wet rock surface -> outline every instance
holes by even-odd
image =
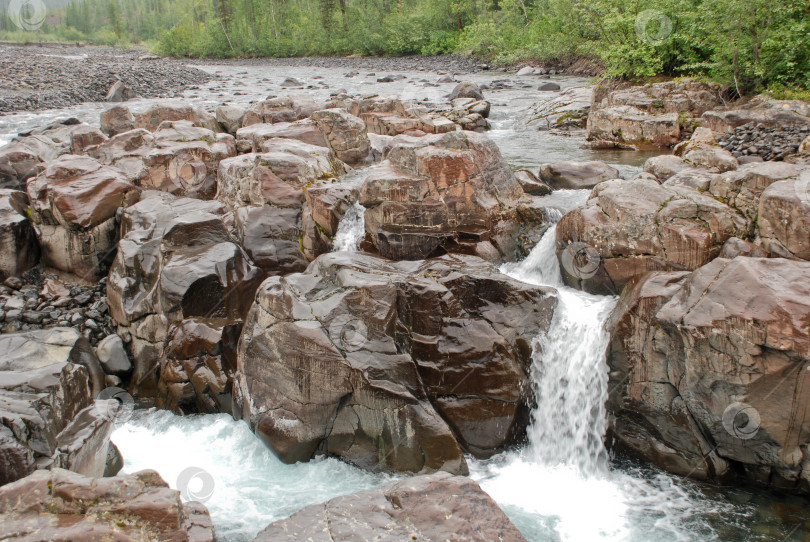
[[[378,490],[367,491],[336,498],[325,503],[307,507],[287,519],[272,523],[257,535],[253,542],[274,542],[308,540],[315,542],[337,542],[361,539],[386,541],[409,540],[442,542],[448,540],[524,542],[525,538],[477,483],[467,478],[440,473],[415,477],[388,485]]]
[[[240,342],[236,380],[234,386],[235,415],[243,417],[259,437],[285,462],[303,461],[320,454],[334,455],[369,470],[420,472],[467,472],[462,450],[485,458],[520,438],[527,422],[528,374],[531,362],[531,340],[537,330],[548,327],[555,302],[554,291],[521,283],[502,275],[482,259],[466,256],[447,256],[430,261],[393,263],[361,254],[335,253],[319,256],[305,273],[269,278],[259,289]]]
[[[0,488],[0,537],[24,540],[67,542],[79,540],[113,540],[139,542],[155,540],[168,540],[180,542],[212,542],[216,539],[210,517],[205,506],[199,503],[182,503],[178,491],[169,488],[156,471],[142,471],[130,475],[108,478],[96,478],[84,476],[62,469],[52,471],[40,471],[14,483]]]

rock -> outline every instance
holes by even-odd
[[[162,103],[156,103],[144,111],[135,115],[134,120],[134,129],[143,129],[153,132],[157,131],[163,122],[170,121],[190,121],[194,126],[205,127],[204,123],[206,119],[201,119],[199,113],[193,106],[186,104]]]
[[[550,194],[552,191],[551,187],[540,180],[531,172],[527,170],[517,170],[514,173],[516,179],[523,189],[524,193],[532,195],[541,196]]]
[[[798,180],[776,181],[763,191],[759,202],[757,223],[758,241],[771,255],[792,257],[810,261],[810,168],[803,172]]]
[[[108,406],[100,402],[89,406],[79,412],[67,426],[56,436],[56,449],[53,456],[53,466],[66,469],[85,476],[102,477],[107,469],[107,461],[112,445],[110,439],[113,429],[113,425]]]
[[[618,170],[601,161],[575,162],[544,163],[540,169],[540,176],[543,181],[554,189],[585,189],[592,188],[602,181],[619,178]]]
[[[585,128],[587,118],[590,110],[593,91],[591,87],[569,87],[553,98],[539,102],[531,107],[523,113],[517,123],[518,128],[542,130],[562,130],[581,129]]]
[[[448,97],[450,101],[460,98],[471,98],[477,100],[484,100],[484,97],[480,87],[477,84],[467,81],[457,84]],[[452,82],[452,79],[447,82]]]
[[[718,146],[710,130],[703,128],[698,128],[690,140],[677,145],[674,151],[675,155],[681,157],[686,166],[706,170],[713,173],[721,173],[739,168],[739,162],[730,152]]]
[[[52,328],[50,329],[0,335],[0,425],[0,455],[5,459],[0,464],[0,485],[15,481],[29,474],[36,468],[48,465],[57,448],[57,437],[83,409],[91,405],[92,399],[103,387],[103,374],[89,344],[77,330],[69,328]]]
[[[72,131],[71,136],[71,141],[70,150],[71,154],[85,154],[86,150],[91,147],[95,147],[107,140],[107,136],[99,129],[88,125],[81,125]]]
[[[260,123],[241,128],[236,133],[237,141],[247,141],[253,152],[263,152],[264,144],[272,139],[288,139],[297,140],[307,144],[322,147],[328,147],[328,143],[322,132],[314,122],[307,119],[292,123],[282,122],[274,124],[268,124]],[[268,152],[274,149],[268,147]]]
[[[530,66],[524,66],[515,74],[518,76],[526,76],[537,75],[536,69]]]
[[[325,503],[306,507],[289,518],[272,523],[257,535],[253,542],[274,542],[308,540],[315,542],[347,542],[353,540],[398,540],[443,541],[447,540],[525,542],[525,538],[489,496],[473,481],[468,478],[441,473],[419,476],[390,484],[380,489],[361,492],[333,499]]]
[[[809,377],[804,370],[810,353],[806,324],[810,311],[806,277],[810,269],[809,262],[739,256],[731,260],[718,258],[689,274],[652,274],[625,292],[611,319],[612,339],[609,355],[611,378],[618,386],[609,407],[615,416],[644,436],[625,438],[620,427],[617,436],[632,449],[670,471],[695,477],[721,479],[737,476],[756,483],[806,492],[810,478],[802,458],[808,439],[801,413],[807,409],[807,394],[801,393]]]
[[[155,471],[142,471],[131,475],[109,478],[93,478],[56,468],[52,471],[40,471],[16,482],[0,488],[0,538],[40,540],[63,542],[82,540],[108,540],[137,541],[151,539],[190,542],[213,542],[215,538],[212,522],[205,507],[198,502],[182,503],[179,492],[170,488]]]
[[[559,91],[561,88],[559,84],[551,82],[547,82],[540,84],[537,89],[539,91]]]
[[[708,111],[702,114],[703,125],[717,133],[726,133],[731,132],[736,128],[748,124],[772,127],[793,124],[810,124],[810,115],[797,112],[793,110],[775,106],[777,104],[762,103],[751,109],[739,109]]]
[[[252,104],[246,109],[242,126],[247,126],[260,123],[292,122],[310,117],[319,107],[309,96],[286,96],[273,98]]]
[[[705,264],[717,256],[725,242],[732,237],[746,238],[752,222],[738,211],[697,190],[682,186],[661,186],[654,180],[640,178],[629,180],[612,180],[597,184],[584,207],[570,212],[563,217],[556,230],[557,247],[564,281],[593,293],[619,293],[629,280],[650,270],[693,270]]]
[[[236,135],[237,131],[242,125],[245,114],[245,110],[243,107],[235,105],[223,105],[216,108],[216,119],[229,134]]]
[[[528,376],[532,354],[531,340],[539,330],[547,329],[556,300],[551,290],[522,283],[500,274],[491,264],[473,256],[447,256],[422,262],[391,262],[358,253],[338,252],[322,255],[311,264],[306,273],[269,278],[260,286],[240,339],[234,391],[234,416],[244,418],[256,434],[285,462],[307,461],[317,454],[335,455],[362,468],[396,472],[467,472],[462,449],[479,457],[488,457],[521,436],[527,422]]]
[[[685,162],[680,156],[670,155],[660,155],[648,159],[644,164],[643,168],[644,172],[650,173],[657,178],[660,182],[664,182],[671,177],[681,172],[688,171],[692,169],[690,165]]]
[[[365,123],[361,119],[350,114],[344,109],[328,109],[314,112],[312,119],[320,129],[326,139],[330,149],[334,152],[338,159],[350,165],[365,164],[371,161],[371,145],[367,135]]]
[[[156,406],[182,414],[194,412],[209,413],[233,412],[231,393],[236,364],[236,348],[242,328],[242,321],[219,318],[188,318],[172,326],[169,331],[167,347],[160,361],[160,373]]]
[[[602,85],[598,86],[594,95],[594,110],[615,106],[629,106],[653,115],[668,113],[682,114],[689,117],[699,117],[707,110],[723,106],[722,89],[719,84],[688,81],[672,81],[635,86],[624,83],[615,88],[610,85]]]
[[[109,335],[99,343],[96,349],[97,356],[106,374],[125,376],[132,370],[132,365],[122,340],[118,335]]]
[[[721,258],[732,259],[738,256],[755,257],[766,257],[769,255],[762,248],[750,242],[735,237],[731,237],[724,245],[718,257]]]
[[[440,77],[439,77],[436,82],[438,84],[450,83],[455,82],[454,76],[450,75],[444,75]]]
[[[728,172],[713,178],[709,187],[709,192],[716,198],[737,210],[753,221],[757,218],[760,197],[764,189],[777,181],[793,179],[797,179],[803,170],[802,166],[784,163],[772,162],[745,164],[734,171]]]
[[[107,298],[110,314],[131,336],[130,348],[134,369],[130,391],[149,398],[157,392],[156,369],[165,349],[170,325],[192,317],[241,319],[246,314],[256,288],[264,274],[253,265],[245,252],[231,240],[226,223],[226,209],[218,202],[175,197],[164,192],[145,192],[142,201],[125,209],[121,221],[121,239],[115,259],[111,267],[107,287]]]
[[[115,106],[101,113],[100,120],[100,128],[103,133],[110,137],[114,136],[121,133],[127,132],[135,128],[135,117],[127,107],[122,106]]]
[[[34,229],[27,215],[29,205],[28,198],[25,192],[0,188],[0,278],[7,278],[21,275],[39,263],[40,250]]]
[[[106,166],[91,158],[72,155],[65,155],[51,162],[41,174],[28,182],[27,190],[32,212],[32,217],[42,251],[42,261],[47,265],[73,273],[88,280],[103,276],[114,255],[118,236],[117,210],[136,202],[139,197],[139,190],[128,182],[119,170]]]
[[[416,260],[459,249],[458,244],[470,231],[488,237],[496,232],[499,224],[517,205],[524,192],[493,142],[484,136],[470,132],[453,132],[446,134],[417,137],[400,136],[395,139],[386,161],[369,169],[358,201],[366,208],[365,221],[367,236],[385,258]],[[511,252],[511,248],[505,243],[498,247],[503,255]]]
[[[281,87],[301,87],[306,86],[304,82],[292,77],[286,77],[280,84]]]
[[[127,101],[136,97],[136,93],[119,80],[114,83],[110,88],[105,98],[106,102],[122,102]]]
[[[47,136],[33,135],[25,137],[16,138],[11,143],[0,148],[0,188],[17,189],[24,189],[27,180],[37,175],[44,169],[47,162],[68,151]]]
[[[358,200],[359,192],[356,187],[345,183],[319,183],[305,190],[305,202],[302,212],[302,228],[301,249],[308,261],[314,260],[318,256],[331,250],[341,220],[345,214]]]
[[[680,129],[678,113],[669,113],[653,115],[631,106],[612,106],[590,112],[587,123],[588,133],[587,137],[591,145],[599,148],[624,147],[636,148],[640,150],[669,147],[677,143],[680,137]]]

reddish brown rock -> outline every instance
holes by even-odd
[[[0,189],[0,278],[5,278],[9,276],[19,276],[34,266],[39,262],[39,245],[32,224],[27,215],[29,205],[28,198],[25,192],[5,189]]]
[[[253,152],[269,152],[273,150],[273,143],[266,143],[270,140],[280,138],[300,141],[307,144],[322,147],[329,147],[322,132],[314,122],[309,120],[303,120],[292,123],[285,122],[273,124],[255,124],[240,128],[236,133],[237,141],[246,141],[250,146]],[[269,145],[265,150],[265,143]]]
[[[111,478],[92,478],[61,469],[51,471],[39,471],[21,480],[0,488],[0,538],[47,542],[71,542],[81,540],[114,540],[124,542],[147,542],[155,540],[178,542],[213,542],[215,538],[212,524],[206,508],[199,503],[182,503],[179,492],[169,488],[156,471],[143,471],[130,475]]]
[[[122,105],[117,105],[101,113],[100,120],[100,128],[103,133],[110,137],[129,131],[135,128],[135,117],[127,107]]]
[[[139,199],[139,190],[130,183],[118,169],[108,167],[91,158],[72,155],[66,155],[49,163],[44,172],[28,182],[27,190],[32,210],[32,216],[41,248],[43,263],[75,274],[88,280],[103,276],[115,253],[115,248],[118,238],[118,222],[116,215],[119,208],[130,205]]]
[[[242,126],[249,126],[254,124],[265,123],[270,124],[284,122],[293,122],[310,117],[319,107],[309,96],[284,96],[272,98],[252,104],[246,109],[243,119]]]
[[[355,540],[412,540],[441,542],[458,540],[482,542],[525,542],[525,538],[493,501],[476,483],[468,478],[441,473],[419,476],[393,483],[377,490],[366,491],[336,498],[322,504],[308,506],[287,519],[274,522],[258,534],[254,542],[275,542],[307,540],[314,542],[347,542]]]
[[[810,260],[810,167],[796,180],[776,181],[763,191],[759,202],[757,226],[758,241],[771,255],[800,258],[804,260]]]
[[[234,387],[235,415],[243,417],[257,434],[285,462],[303,461],[319,454],[335,455],[364,468],[389,471],[426,472],[438,470],[463,473],[466,469],[461,449],[485,458],[518,439],[527,424],[528,375],[534,334],[548,327],[555,300],[550,290],[520,283],[498,273],[493,266],[474,256],[448,256],[424,262],[390,262],[358,253],[337,252],[320,256],[305,273],[270,278],[261,286],[246,322],[239,348],[238,369]]]
[[[339,160],[351,165],[366,164],[372,161],[371,145],[366,130],[366,124],[359,118],[350,114],[344,109],[335,109],[321,110],[313,113],[312,117],[322,132],[330,148],[335,154]]]
[[[584,189],[591,188],[603,181],[620,178],[618,170],[601,161],[576,162],[568,161],[566,162],[548,163],[541,166],[539,174],[542,180],[553,189]]]

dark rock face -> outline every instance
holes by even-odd
[[[29,204],[27,195],[21,191],[5,189],[0,189],[0,278],[5,278],[9,276],[19,276],[34,266],[39,262],[39,245],[32,224],[27,215],[27,211]]]
[[[259,289],[239,343],[238,370],[234,387],[234,415],[246,419],[253,430],[285,462],[305,461],[317,454],[335,455],[364,468],[389,471],[427,472],[442,470],[457,473],[467,471],[461,449],[485,458],[521,437],[527,422],[528,374],[532,358],[531,340],[539,330],[547,330],[556,300],[551,290],[526,285],[499,274],[491,265],[476,257],[448,256],[429,261],[393,263],[361,254],[333,253],[318,257],[305,273],[267,279]]]
[[[532,195],[542,196],[550,194],[552,191],[551,187],[539,179],[531,172],[527,170],[519,170],[514,172],[515,177],[525,193]]]
[[[127,181],[123,174],[117,169],[105,166],[92,158],[72,155],[65,155],[51,162],[41,174],[28,182],[27,190],[37,234],[42,251],[43,263],[75,274],[88,281],[103,276],[113,256],[118,238],[118,222],[116,215],[119,208],[130,205],[139,199],[139,190]]]
[[[159,388],[156,406],[180,413],[200,412],[207,413],[232,412],[231,392],[234,373],[236,369],[236,350],[242,327],[241,320],[188,318],[172,326],[168,333],[169,339],[160,365]]]
[[[724,243],[731,237],[746,238],[750,232],[751,220],[742,213],[710,196],[687,186],[671,185],[660,186],[656,180],[640,178],[629,180],[614,180],[601,183],[595,187],[585,206],[566,214],[557,227],[556,235],[563,276],[566,282],[593,293],[619,293],[630,279],[651,270],[693,270],[710,261],[718,255]],[[569,246],[582,246],[593,252],[593,262],[563,261],[570,253]]]
[[[152,397],[156,392],[159,361],[164,353],[170,325],[190,317],[240,319],[247,313],[255,290],[263,276],[240,246],[232,241],[225,223],[225,209],[219,202],[209,202],[188,198],[177,198],[164,192],[146,192],[141,202],[125,209],[121,225],[121,240],[110,272],[107,291],[111,314],[120,325],[119,332],[124,332],[132,341],[130,346],[134,362],[131,390]]]
[[[0,455],[4,460],[0,465],[0,486],[28,475],[35,469],[49,466],[57,449],[64,443],[80,443],[85,440],[82,435],[60,438],[60,434],[72,423],[79,413],[91,405],[92,399],[104,386],[103,374],[88,342],[76,330],[68,328],[53,329],[0,335],[0,446]],[[88,444],[87,453],[91,456],[105,440],[103,435],[92,446]],[[74,454],[71,463],[84,460]]]
[[[23,479],[0,488],[0,538],[38,541],[67,542],[82,540],[114,540],[124,542],[144,542],[151,540],[182,542],[213,542],[215,538],[212,524],[207,509],[199,503],[182,503],[178,491],[170,489],[155,471],[142,471],[131,475],[108,478],[93,478],[56,468],[52,471],[39,471]]]
[[[703,478],[727,478],[735,475],[764,485],[810,491],[810,476],[803,456],[810,439],[807,417],[808,356],[810,349],[806,323],[810,314],[810,291],[807,284],[808,262],[738,256],[732,260],[719,258],[691,273],[654,273],[644,276],[625,291],[611,319],[612,343],[609,352],[610,378],[617,391],[609,400],[612,430],[620,444],[674,473]]]
[[[360,204],[366,207],[365,224],[368,238],[385,258],[416,260],[448,252],[463,252],[466,248],[457,246],[464,241],[493,243],[502,254],[509,254],[513,247],[504,239],[499,246],[497,233],[506,228],[501,222],[509,221],[523,194],[523,189],[493,143],[484,136],[466,131],[421,137],[400,136],[393,141],[387,160],[371,168],[360,194]],[[469,253],[474,253],[475,247],[468,247]]]
[[[24,188],[27,180],[38,175],[45,168],[45,164],[56,157],[69,151],[69,140],[66,145],[57,137],[55,141],[46,133],[39,133],[16,138],[10,143],[0,148],[0,188],[6,188],[19,190]],[[47,132],[46,129],[39,132]]]
[[[410,540],[442,542],[458,540],[488,542],[497,540],[504,542],[525,542],[525,538],[493,501],[476,483],[468,478],[441,473],[419,476],[391,484],[381,489],[362,492],[333,499],[325,503],[307,507],[287,519],[272,523],[255,537],[254,542],[275,542],[308,540],[314,542],[346,542],[357,540],[399,541]]]

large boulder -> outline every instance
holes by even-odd
[[[333,179],[346,171],[346,166],[326,148],[288,139],[279,138],[266,141],[265,145],[274,150],[270,152],[244,154],[221,162],[219,170],[219,188],[217,199],[225,204],[234,214],[236,234],[242,245],[258,266],[272,274],[302,271],[308,263],[307,257],[312,258],[328,249],[329,242],[318,243],[314,240],[320,237],[320,233],[333,236],[337,229],[329,227],[314,231],[316,221],[312,222],[312,212],[318,210],[308,192],[318,192],[324,186],[334,194],[339,193]],[[343,193],[344,204],[340,208],[340,217],[356,198],[356,190]]]
[[[192,105],[166,102],[154,104],[144,111],[134,114],[134,129],[145,129],[151,132],[157,131],[163,122],[170,121],[187,121],[198,127],[207,128],[215,132],[222,131],[217,129],[218,125],[215,118],[204,110],[200,108],[195,109]]]
[[[802,172],[798,180],[776,181],[763,191],[759,202],[757,226],[758,241],[770,255],[810,260],[810,167]]]
[[[677,143],[681,134],[678,113],[651,114],[630,106],[612,106],[596,110],[592,109],[588,117],[587,126],[588,133],[587,137],[592,146],[599,148],[632,148],[641,150],[670,147]]]
[[[313,114],[312,118],[323,133],[331,150],[335,153],[338,159],[350,165],[363,164],[369,163],[373,158],[371,144],[367,134],[365,122],[344,109],[333,108],[318,111]]]
[[[467,472],[463,451],[485,458],[518,440],[525,431],[531,389],[532,337],[548,329],[556,301],[553,290],[527,285],[499,273],[491,264],[472,256],[448,256],[421,262],[391,262],[358,253],[338,252],[322,255],[311,264],[306,273],[268,278],[259,289],[240,339],[234,390],[234,415],[245,419],[255,433],[285,462],[305,461],[319,454],[333,455],[366,469],[401,472]]]
[[[737,169],[712,178],[708,191],[716,198],[737,210],[754,222],[757,218],[760,197],[765,189],[775,182],[787,180],[796,180],[807,167],[780,162],[765,162],[761,163],[745,164]]]
[[[238,129],[242,127],[243,120],[245,115],[245,108],[237,105],[222,105],[216,108],[215,115],[216,119],[228,134],[236,135]]]
[[[40,471],[0,489],[0,539],[62,542],[69,542],[83,540],[114,540],[122,542],[139,542],[147,540],[160,540],[180,542],[214,542],[215,538],[212,522],[205,506],[197,502],[182,503],[179,491],[171,489],[155,471],[142,471],[131,475],[109,478],[93,478],[57,468],[52,471]]]
[[[589,189],[603,181],[619,178],[619,173],[617,169],[601,161],[576,162],[568,161],[543,164],[540,169],[540,178],[553,189]]]
[[[769,100],[763,101],[758,99],[752,101],[750,108],[722,109],[707,111],[702,115],[702,124],[713,131],[721,134],[731,132],[735,129],[744,125],[774,127],[796,124],[810,124],[810,109],[805,102],[797,101],[785,101]]]
[[[477,100],[483,100],[484,98],[480,86],[472,82],[466,81],[460,83],[454,87],[448,97],[451,101],[458,98],[471,98]]]
[[[109,137],[135,129],[135,118],[131,111],[126,106],[120,105],[106,110],[100,114],[100,130]]]
[[[303,540],[314,542],[348,542],[358,540],[413,540],[437,542],[456,540],[483,542],[497,541],[506,542],[525,542],[525,538],[487,494],[473,481],[468,478],[442,473],[436,473],[395,482],[380,489],[361,492],[333,499],[325,503],[306,507],[289,518],[272,523],[257,535],[253,542],[291,542]]]
[[[485,136],[469,132],[454,132],[421,137],[398,136],[392,144],[387,160],[369,169],[360,196],[360,204],[366,207],[365,222],[367,236],[384,258],[416,260],[447,252],[460,252],[474,249],[470,244],[493,241],[502,254],[511,255],[513,248],[506,239],[498,240],[503,223],[514,218],[511,214],[519,203],[524,192],[507,163],[502,158],[496,145]]]
[[[159,361],[164,356],[170,325],[191,317],[239,320],[244,317],[252,301],[253,293],[263,277],[261,270],[254,266],[245,251],[231,239],[226,222],[226,209],[218,202],[176,197],[163,192],[147,191],[139,203],[125,209],[121,222],[121,239],[115,259],[110,270],[107,291],[110,314],[119,324],[119,331],[129,337],[134,366],[130,387],[133,393],[150,396],[156,395],[159,373]]]
[[[523,114],[518,122],[518,127],[539,130],[562,130],[581,129],[585,128],[591,105],[593,90],[588,87],[572,87],[566,89],[552,98],[532,106]]]
[[[643,178],[628,180],[612,180],[597,184],[585,206],[564,215],[556,230],[557,247],[564,281],[593,293],[618,293],[631,278],[651,270],[693,270],[707,263],[718,255],[724,243],[731,237],[746,238],[753,222],[744,215],[707,194],[687,186],[662,186],[655,180]]]
[[[32,212],[32,217],[42,251],[42,261],[47,265],[73,273],[87,280],[103,277],[114,255],[118,236],[118,210],[138,201],[140,191],[128,181],[120,170],[107,166],[87,156],[65,155],[49,163],[42,173],[28,182],[27,190]]]
[[[810,474],[805,456],[810,437],[808,422],[808,362],[810,355],[807,322],[810,317],[810,291],[806,278],[810,270],[809,262],[739,256],[731,260],[719,258],[690,273],[654,273],[643,277],[625,291],[609,323],[612,340],[608,358],[612,393],[608,404],[614,436],[621,445],[674,473],[701,478],[725,478],[736,476],[765,485],[807,492],[810,488]]]
[[[245,142],[245,147],[249,146],[252,152],[262,152],[267,141],[280,138],[300,141],[308,144],[326,148],[328,144],[322,132],[314,122],[309,120],[303,120],[292,123],[282,122],[273,124],[259,123],[240,128],[236,133],[237,143]]]
[[[639,86],[633,86],[625,84],[619,84],[615,89],[609,85],[599,85],[594,93],[593,105],[594,109],[616,106],[629,106],[649,114],[662,114],[673,113],[685,115],[691,117],[700,117],[704,112],[724,105],[722,94],[722,88],[718,84],[693,81],[670,81]]]
[[[61,145],[44,135],[31,135],[16,138],[10,143],[0,148],[0,188],[19,189],[24,189],[27,180],[34,177],[44,170],[46,163],[67,152],[69,147]]]
[[[25,192],[0,188],[0,278],[6,278],[10,276],[19,276],[34,266],[39,262],[39,246],[32,223],[28,216],[29,201]]]
[[[49,467],[60,444],[60,436],[82,410],[91,406],[94,396],[102,390],[104,376],[88,342],[77,330],[69,328],[53,328],[45,330],[0,335],[0,458],[0,486],[28,475],[35,469]],[[63,435],[61,441],[82,442],[81,436],[68,438]],[[88,446],[86,452],[92,456],[97,447]]]
[[[739,162],[731,153],[718,145],[711,131],[706,128],[697,128],[690,140],[678,145],[674,150],[674,154],[682,159],[686,166],[703,170],[713,173],[720,173],[735,170],[739,167]]]
[[[310,117],[319,107],[313,99],[308,96],[285,96],[276,97],[252,104],[247,108],[243,117],[242,126],[249,126],[254,124],[265,123],[293,122]]]

